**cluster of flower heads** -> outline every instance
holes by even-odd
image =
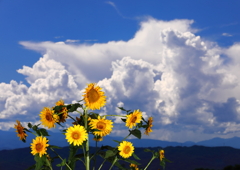
[[[112,130],[113,126],[113,122],[107,119],[103,115],[102,117],[97,114],[95,115],[88,115],[87,124],[89,128],[87,130],[85,124],[86,122],[82,121],[86,115],[81,115],[80,118],[76,118],[76,120],[73,124],[75,125],[69,127],[66,131],[65,135],[68,142],[74,146],[78,146],[82,145],[84,141],[88,140],[88,133],[93,133],[95,141],[102,141],[103,137],[110,134]],[[57,122],[58,124],[66,122],[67,117],[70,117],[68,109],[63,100],[59,100],[53,108],[48,107],[44,107],[40,115],[42,125],[50,129],[55,127]],[[106,97],[104,93],[100,87],[93,83],[90,83],[86,88],[83,96],[85,104],[86,109],[95,110],[105,106],[106,102]],[[152,130],[152,124],[153,120],[151,116],[147,122],[142,118],[142,112],[139,110],[134,110],[134,111],[126,115],[125,125],[131,130],[144,120],[148,124],[144,126],[145,128],[145,134],[148,135]],[[40,157],[46,153],[48,145],[49,146],[47,138],[42,136],[37,136],[33,141],[31,145],[32,155],[39,154]],[[129,158],[134,152],[134,147],[131,142],[126,141],[122,141],[118,147],[119,155],[125,158]],[[16,131],[21,140],[25,140],[27,135],[24,129],[18,120],[16,126],[15,124]],[[60,109],[55,109],[55,107],[60,107]]]

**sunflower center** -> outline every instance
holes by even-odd
[[[133,116],[131,120],[132,123],[135,123],[137,119],[137,116]]]
[[[46,114],[46,120],[51,121],[52,121],[52,115],[48,114]]]
[[[124,150],[123,150],[125,154],[128,154],[130,152],[131,148],[129,146],[125,146]]]
[[[97,125],[97,129],[102,130],[104,130],[106,128],[106,124],[102,122],[98,122]]]
[[[23,131],[21,127],[17,127],[17,130],[20,135],[21,133],[22,135]]]
[[[42,149],[43,145],[41,143],[37,143],[36,145],[36,149],[39,153]]]
[[[91,88],[93,89],[89,90],[89,92],[87,94],[87,98],[88,98],[90,103],[94,103],[94,102],[98,101],[98,100],[100,97],[98,93],[95,89]]]
[[[80,134],[76,132],[75,131],[72,135],[72,138],[76,140],[80,138]]]

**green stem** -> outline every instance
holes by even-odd
[[[85,158],[85,162],[86,170],[90,170],[90,166],[89,151],[89,135],[86,142],[86,149]],[[89,124],[87,124],[88,120],[87,109],[88,108],[84,109],[84,115],[85,127],[86,131],[88,129],[87,125]]]
[[[101,169],[103,165],[106,161],[106,159],[104,159],[104,160],[100,166],[98,170],[102,170]]]
[[[58,156],[58,152],[57,154],[51,147],[50,149],[60,158],[63,162],[63,160],[59,154]],[[66,166],[70,169],[68,170],[72,170],[68,164],[66,162]]]
[[[69,115],[67,116],[69,117],[75,122],[77,121],[72,117]]]
[[[151,159],[147,165],[144,169],[145,170],[146,170],[151,163],[154,159],[155,159],[154,154]]]
[[[116,155],[114,159],[114,160],[109,170],[111,170],[118,158],[117,157]]]

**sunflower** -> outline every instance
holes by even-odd
[[[42,124],[50,129],[50,128],[55,127],[55,123],[59,121],[59,116],[56,114],[54,114],[54,110],[49,109],[51,108],[45,107],[44,107],[42,111],[39,113],[41,113],[40,115],[42,123]]]
[[[130,128],[133,128],[131,127],[136,126],[136,124],[141,122],[142,116],[142,112],[138,110],[136,110],[131,114],[127,115],[126,126]]]
[[[67,117],[68,115],[68,111],[66,107],[62,107],[62,109],[57,112],[61,113],[60,115],[59,113],[59,118],[60,116],[59,121],[59,122],[63,122],[62,123],[66,122]],[[63,106],[64,105],[64,101],[62,100],[60,100],[56,102],[56,106]]]
[[[128,157],[132,156],[133,152],[134,152],[134,148],[131,142],[125,141],[123,141],[123,143],[122,141],[118,147],[118,149],[120,152],[119,151],[120,156],[122,156],[124,158],[130,158]]]
[[[21,124],[20,121],[16,120],[17,123],[18,124],[13,127],[16,129],[17,135],[20,139],[20,140],[24,140],[25,141],[26,140],[26,136],[29,136],[25,133],[24,128]]]
[[[160,160],[161,162],[164,157],[164,150],[160,150],[159,152],[160,158]]]
[[[135,170],[139,170],[138,166],[135,164],[131,163],[130,166],[131,168],[132,166]]]
[[[106,101],[106,96],[104,96],[104,92],[101,91],[102,88],[101,88],[94,83],[90,83],[87,88],[86,88],[84,93],[86,93],[82,96],[84,97],[85,104],[87,107],[88,108],[92,110],[99,109],[105,105]]]
[[[94,131],[93,134],[97,136],[102,137],[107,135],[110,134],[111,130],[112,131],[113,124],[112,126],[113,122],[110,120],[105,119],[105,117],[101,118],[102,117],[98,116],[98,119],[91,119],[89,124],[91,127],[91,129],[95,129],[98,131]]]
[[[93,139],[94,141],[99,142],[103,140],[103,137],[95,136]]]
[[[32,149],[31,153],[34,154],[32,155],[39,154],[40,157],[42,157],[42,155],[46,154],[47,148],[50,145],[46,143],[48,142],[48,141],[46,137],[39,136],[35,138],[31,144],[31,151]]]
[[[151,129],[153,125],[152,126],[153,119],[151,116],[148,120],[147,124],[147,128],[145,129],[145,133],[143,134],[150,135],[148,134],[152,132],[152,129]]]
[[[84,127],[79,125],[75,125],[70,127],[67,129],[65,136],[66,134],[66,138],[69,143],[74,145],[74,146],[78,145],[78,146],[82,145],[83,142],[87,140],[88,136],[88,135]]]

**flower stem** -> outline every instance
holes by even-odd
[[[147,165],[144,169],[145,170],[147,170],[148,167],[155,158],[154,154],[151,159]]]
[[[118,158],[117,157],[116,155],[115,158],[109,170],[111,170]]]
[[[63,161],[62,157],[55,152],[51,147],[50,149]],[[70,169],[68,170],[72,170],[68,164],[66,162],[66,166]]]
[[[90,170],[90,166],[89,151],[89,135],[87,138],[86,145],[85,160],[85,162],[86,170]],[[88,120],[87,109],[88,108],[84,109],[84,115],[85,127],[86,131],[88,129],[87,125],[89,124],[87,124]]]
[[[98,169],[98,170],[102,170],[101,169],[103,165],[106,161],[106,159],[104,159],[104,160]]]

